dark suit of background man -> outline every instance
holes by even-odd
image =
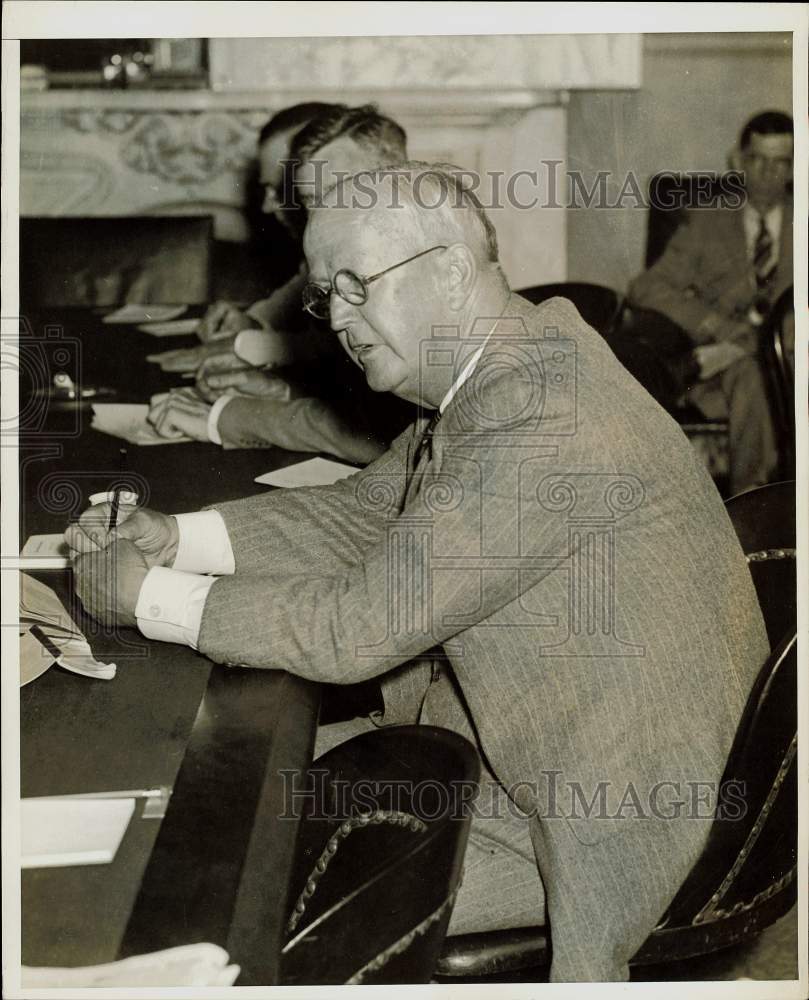
[[[682,327],[693,341],[700,370],[699,381],[689,389],[688,397],[708,418],[729,418],[730,482],[731,493],[768,482],[775,471],[778,459],[772,418],[767,399],[764,377],[757,356],[757,332],[778,296],[793,283],[792,214],[793,121],[788,115],[771,111],[754,116],[742,130],[738,148],[731,156],[731,167],[744,172],[746,199],[743,208],[694,208],[673,237],[660,260],[632,283],[629,293],[630,304],[660,312]]]
[[[217,303],[209,310],[199,336],[210,341],[193,349],[181,349],[160,354],[161,364],[175,370],[193,369],[198,363],[196,390],[184,389],[158,399],[148,418],[165,437],[184,435],[233,447],[279,446],[294,451],[326,452],[364,465],[379,456],[413,417],[412,407],[396,397],[374,395],[324,325],[318,324],[301,308],[301,295],[308,273],[303,261],[298,273],[266,299],[256,302],[245,313],[230,303]],[[379,113],[374,106],[304,105],[279,113],[265,129],[279,118],[286,124],[317,107],[302,129],[272,133],[276,138],[260,140],[261,175],[266,187],[265,210],[280,212],[282,218],[294,218],[302,236],[306,206],[317,199],[340,178],[363,170],[395,165],[407,160],[405,131],[393,120]],[[252,368],[237,353],[235,332],[253,327],[258,337],[252,342],[272,369],[295,364],[298,376],[291,379]],[[282,206],[292,198],[288,189],[293,178],[299,210]],[[289,175],[279,191],[285,166]]]
[[[475,743],[485,764],[482,809],[473,821],[450,933],[550,923],[554,982],[628,979],[628,962],[657,923],[705,845],[727,756],[749,690],[768,649],[762,616],[739,542],[707,472],[678,426],[633,379],[603,340],[564,298],[534,306],[510,291],[499,265],[496,234],[478,202],[447,169],[411,163],[393,175],[360,176],[339,186],[311,213],[303,242],[310,275],[303,299],[315,316],[328,317],[340,344],[375,392],[391,392],[427,410],[368,468],[332,487],[274,491],[176,518],[141,509],[108,534],[109,504],[90,509],[68,531],[77,591],[91,615],[138,627],[151,638],[190,644],[219,663],[281,668],[316,681],[347,683],[380,676],[385,706],[381,723],[426,723],[458,731]]]

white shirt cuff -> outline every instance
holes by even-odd
[[[197,650],[202,616],[208,593],[216,578],[189,573],[163,567],[153,567],[148,573],[141,587],[135,611],[139,629],[147,638],[187,645]]]
[[[172,568],[181,572],[223,575],[232,575],[235,571],[235,558],[224,521],[220,513],[216,509],[175,515],[179,530],[178,551]]]
[[[221,436],[218,429],[218,422],[222,411],[225,407],[234,397],[231,395],[222,395],[215,400],[210,409],[207,420],[207,434],[209,439],[214,443],[221,446],[222,442]]]

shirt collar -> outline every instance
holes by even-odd
[[[765,213],[763,216],[768,231],[774,240],[780,233],[781,225],[783,214],[783,204],[778,203]],[[747,202],[744,209],[745,215],[745,226],[748,231],[757,235],[762,216],[760,212]]]
[[[495,322],[481,345],[477,348],[451,386],[439,405],[438,412],[441,416],[456,394],[470,377],[472,376],[483,352],[497,325],[498,320]]]

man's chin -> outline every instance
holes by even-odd
[[[377,371],[372,364],[367,367],[362,366],[368,386],[372,391],[380,393],[385,392],[396,393],[396,391],[402,383],[402,379],[392,378],[389,373]]]

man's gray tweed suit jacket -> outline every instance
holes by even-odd
[[[425,442],[426,416],[394,440],[390,450],[364,470],[332,487],[278,491],[219,506],[232,542],[237,572],[214,583],[203,614],[198,648],[216,661],[253,667],[278,667],[314,680],[349,683],[384,673],[385,722],[416,722],[422,715],[474,738],[488,767],[527,818],[547,899],[555,981],[626,979],[628,961],[656,924],[704,846],[731,742],[748,692],[769,648],[747,565],[717,491],[679,427],[627,372],[569,302],[558,298],[536,307],[513,294],[499,320],[481,319],[474,331],[482,340],[492,331],[473,375],[456,395]],[[422,654],[441,645],[460,694],[450,705]],[[453,364],[454,331],[443,329],[422,346],[423,365]]]

